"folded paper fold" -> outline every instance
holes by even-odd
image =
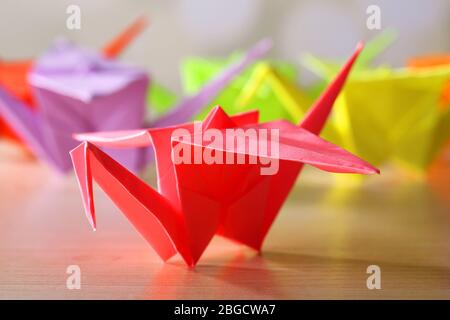
[[[328,116],[337,94],[344,84],[350,69],[361,49],[360,46],[330,87],[324,92],[305,121],[298,126],[283,120],[259,123],[257,110],[230,116],[220,107],[214,108],[203,121],[167,127],[115,132],[76,134],[76,138],[83,142],[70,152],[81,192],[86,213],[91,224],[96,227],[92,187],[94,179],[165,262],[177,252],[190,267],[196,264],[213,236],[217,234],[260,251],[264,239],[304,164],[310,164],[320,169],[332,172],[368,174],[378,173],[377,169],[350,153],[320,138],[308,129],[319,132]],[[158,183],[156,191],[104,152],[99,147],[135,148],[152,146],[155,152]],[[247,141],[252,144],[252,139],[264,145],[275,143],[279,146],[275,153],[252,149],[243,144],[228,145],[223,141],[205,139],[204,132],[221,133],[226,140],[236,130],[252,130],[258,133]],[[242,156],[247,160],[255,156],[260,162],[245,161],[241,163],[219,161],[210,163],[195,160],[197,156],[212,153],[221,154],[225,160]],[[278,169],[270,175],[261,174],[269,159],[277,161]],[[267,132],[261,129],[268,130],[279,138],[274,140],[258,132]],[[177,150],[182,150],[183,157],[187,155],[187,161],[177,161]]]
[[[24,103],[0,87],[0,113],[34,153],[60,171],[65,173],[72,167],[68,151],[77,146],[72,134],[79,132],[123,130],[137,129],[149,126],[155,127],[172,125],[188,121],[211,101],[222,88],[249,65],[266,53],[271,47],[270,41],[264,39],[248,51],[237,61],[229,66],[220,74],[208,83],[195,95],[187,97],[169,111],[146,124],[145,113],[149,79],[146,73],[137,68],[126,65],[63,41],[58,42],[35,63],[29,77],[37,108],[33,111]],[[130,151],[113,149],[108,151],[112,157],[132,170],[137,171],[154,156],[150,149],[137,149]]]
[[[383,67],[360,70],[352,74],[335,107],[339,115],[333,122],[333,133],[324,136],[331,141],[338,142],[347,149],[363,157],[372,163],[379,165],[388,162],[394,162],[406,169],[420,174],[426,170],[445,145],[450,137],[450,109],[443,105],[441,97],[450,78],[450,65],[445,65],[438,68],[424,68],[394,69]],[[322,63],[321,68],[326,71],[328,82],[333,72],[326,63]],[[320,59],[316,59],[316,64],[321,64]]]
[[[250,99],[245,100],[244,95],[248,91],[247,87],[253,86],[271,70],[292,81],[297,77],[297,71],[295,66],[285,62],[277,61],[265,60],[257,63],[251,68],[241,74],[225,88],[220,93],[196,119],[203,119],[215,105],[221,105],[227,113],[233,114],[259,108],[261,121],[265,121],[284,118],[290,120],[290,116],[295,116],[295,110],[286,108],[284,104],[279,102],[274,93],[268,86],[264,86]],[[196,93],[206,83],[223,70],[230,61],[234,61],[238,57],[238,53],[234,53],[228,59],[187,58],[183,62],[181,68],[183,89],[188,94]],[[297,116],[296,121],[300,118],[301,114]]]
[[[37,109],[33,96],[32,89],[28,81],[28,76],[32,69],[34,63],[32,60],[16,61],[6,61],[0,60],[0,87],[3,87],[9,94],[18,99],[31,109]],[[102,56],[109,58],[114,58],[121,54],[125,49],[145,28],[148,20],[144,17],[140,17],[123,31],[123,32],[106,45],[102,51]],[[4,119],[0,118],[0,136],[4,136],[20,143],[21,139],[15,129],[10,126]]]

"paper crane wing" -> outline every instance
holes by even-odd
[[[322,139],[309,131],[294,125],[289,122],[280,120],[256,125],[249,125],[240,128],[246,130],[250,130],[257,133],[254,135],[250,134],[246,144],[225,144],[223,140],[203,141],[201,132],[199,136],[193,135],[190,141],[185,141],[182,136],[171,138],[174,142],[195,147],[200,147],[211,152],[211,150],[218,151],[222,153],[232,153],[238,155],[245,155],[257,158],[266,158],[272,160],[289,161],[312,165],[325,171],[340,173],[351,173],[368,174],[379,173],[377,169],[361,159],[338,147]],[[277,143],[275,155],[265,150],[258,148],[249,148],[259,144],[270,147],[271,143]],[[233,133],[228,133],[225,129],[220,132],[224,139],[232,139],[235,137]],[[263,137],[259,136],[258,132],[263,129],[267,130]],[[275,134],[278,141],[273,140]],[[269,133],[273,131],[273,136]]]

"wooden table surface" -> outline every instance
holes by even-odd
[[[98,187],[95,195],[98,218],[98,231],[92,232],[83,213],[81,201],[73,173],[66,177],[56,175],[47,168],[24,156],[21,151],[3,143],[0,147],[0,298],[113,299],[209,299],[213,298],[252,299],[366,298],[370,299],[391,298],[450,298],[450,166],[441,166],[433,172],[433,178],[426,181],[400,175],[397,171],[386,169],[381,176],[373,176],[358,184],[336,185],[332,175],[310,168],[303,173],[283,208],[266,241],[261,256],[249,249],[216,237],[194,270],[186,268],[178,256],[165,264],[161,262],[151,248],[139,235]],[[366,286],[366,267],[377,264],[381,269],[381,290],[368,290]],[[81,290],[66,289],[66,267],[77,264],[81,270]],[[149,182],[155,176],[150,169],[145,175]]]

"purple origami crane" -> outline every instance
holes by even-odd
[[[253,47],[238,61],[230,65],[224,72],[204,86],[196,95],[187,98],[158,119],[145,124],[146,95],[149,83],[148,75],[141,70],[78,47],[64,41],[58,41],[35,64],[29,76],[29,80],[38,110],[31,110],[22,102],[12,96],[0,86],[0,114],[26,143],[35,155],[48,163],[61,172],[68,172],[72,167],[69,151],[78,145],[76,141],[72,138],[72,134],[79,132],[110,131],[125,130],[174,125],[188,121],[211,101],[230,81],[250,64],[268,51],[271,46],[271,41],[263,40]],[[145,149],[133,150],[110,150],[113,158],[134,171],[140,169],[148,160],[152,153]]]

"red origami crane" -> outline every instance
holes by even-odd
[[[7,91],[31,108],[35,108],[31,88],[28,82],[27,76],[33,65],[33,60],[13,61],[4,61],[0,60],[0,85],[4,87]],[[147,17],[140,17],[131,24],[125,30],[106,45],[102,50],[103,55],[108,58],[115,58],[125,49],[132,40],[144,30],[147,24]],[[13,140],[20,142],[21,140],[3,119],[0,118],[0,135],[2,135]]]
[[[258,123],[258,112],[253,111],[229,117],[220,107],[215,107],[202,123],[190,123],[177,126],[120,132],[80,134],[75,137],[84,142],[70,152],[82,195],[87,217],[95,230],[96,224],[93,198],[92,179],[102,188],[164,261],[179,253],[187,265],[194,267],[215,233],[260,251],[264,239],[305,163],[329,172],[369,174],[378,173],[377,169],[357,157],[317,136],[323,126],[355,60],[362,49],[360,44],[351,58],[313,107],[299,126],[283,120]],[[95,145],[111,147],[142,147],[153,146],[155,152],[158,178],[158,191],[152,188],[102,151]],[[198,136],[197,129],[207,132],[222,133],[225,139],[235,130],[268,130],[278,137],[276,153],[264,152],[263,148],[251,148],[246,144],[229,144],[217,139],[213,141]],[[213,163],[196,162],[195,155],[207,154],[223,160],[244,157],[244,163],[217,162]],[[253,140],[266,146],[275,142],[267,135],[248,136],[249,143]],[[277,170],[269,175],[261,174],[270,161],[277,161]],[[179,154],[192,161],[179,162],[176,153],[183,149]]]

